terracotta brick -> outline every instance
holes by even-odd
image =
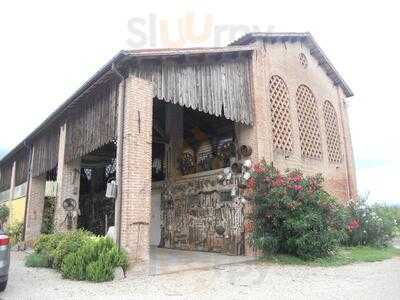
[[[25,242],[30,242],[36,239],[40,235],[42,222],[45,195],[46,177],[42,176],[30,178],[28,197],[27,202],[27,211],[25,233]]]
[[[152,86],[150,82],[134,77],[130,76],[126,81],[125,107],[124,124],[123,147],[122,176],[121,231],[121,247],[127,251],[130,261],[148,262],[149,258],[149,228],[151,208],[151,178],[152,134],[152,101],[153,95]]]

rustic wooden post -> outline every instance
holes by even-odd
[[[80,158],[68,163],[65,161],[66,141],[66,133],[67,127],[64,123],[60,128],[60,134],[59,149],[57,171],[57,194],[54,220],[55,230],[61,232],[68,230],[68,224],[67,213],[63,206],[64,199],[70,198],[74,199],[78,209],[79,201],[80,175]],[[72,212],[73,220],[73,228],[76,228],[77,215],[76,211]]]

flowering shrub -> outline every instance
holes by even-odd
[[[375,206],[371,207],[366,204],[366,199],[359,199],[356,201],[348,203],[351,217],[351,222],[348,224],[347,229],[349,237],[348,243],[351,245],[357,245],[386,246],[393,237],[395,232],[396,224],[396,219],[391,215],[387,214],[383,208],[379,206]]]
[[[306,259],[328,256],[336,251],[341,242],[345,240],[348,215],[346,210],[332,197],[322,189],[323,179],[321,175],[306,178],[299,170],[289,171],[282,174],[272,165],[263,161],[253,167],[252,177],[248,181],[247,187],[251,192],[251,197],[254,201],[254,209],[251,218],[253,222],[253,229],[251,241],[254,246],[268,254],[276,252],[291,254]],[[351,226],[357,226],[354,222]]]

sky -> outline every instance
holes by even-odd
[[[11,149],[23,139],[103,65],[121,49],[162,47],[223,46],[247,31],[301,32],[309,30],[356,95],[349,99],[349,112],[359,191],[361,195],[369,195],[369,203],[400,204],[399,174],[400,168],[400,144],[399,121],[400,103],[397,90],[400,66],[399,11],[395,1],[278,1],[171,1],[19,1],[2,1],[0,13],[0,154]],[[190,34],[190,23],[197,35]]]

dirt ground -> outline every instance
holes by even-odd
[[[131,273],[126,279],[119,279],[112,282],[98,284],[94,283],[65,280],[55,270],[26,268],[23,261],[26,254],[22,252],[13,252],[8,286],[5,292],[0,295],[0,299],[163,299],[167,298],[180,299],[322,299],[400,299],[400,257],[380,262],[355,264],[346,266],[331,268],[296,266],[285,266],[248,262],[218,266],[197,270],[182,271],[169,274],[138,276]]]

